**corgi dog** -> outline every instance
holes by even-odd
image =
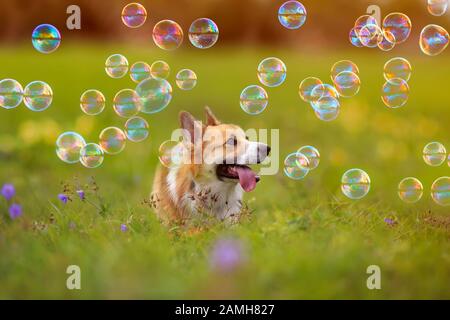
[[[260,178],[248,165],[261,163],[270,153],[270,147],[264,143],[249,141],[243,129],[236,125],[230,124],[222,124],[215,116],[210,109],[206,107],[206,124],[197,120],[188,112],[180,112],[179,117],[182,134],[183,153],[188,155],[182,157],[183,160],[172,166],[162,166],[157,170],[154,180],[151,200],[158,216],[163,222],[182,222],[201,212],[211,215],[221,220],[237,220],[241,211],[243,194],[253,190]]]

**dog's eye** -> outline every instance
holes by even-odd
[[[235,137],[231,137],[227,140],[226,144],[231,145],[232,145],[236,146],[237,144],[237,138]]]
[[[249,140],[249,137],[247,136],[244,138],[247,140]]]

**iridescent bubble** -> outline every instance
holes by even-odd
[[[174,50],[178,48],[181,44],[183,40],[183,31],[181,27],[175,22],[170,20],[162,20],[155,25],[153,31],[153,39],[156,45],[160,48],[164,50]]]
[[[271,57],[263,60],[259,65],[257,71],[258,78],[261,83],[269,87],[275,87],[281,85],[285,81],[286,77],[286,71],[287,73],[286,65],[278,58]]]
[[[309,172],[308,166],[310,166],[308,158],[303,154],[296,152],[290,154],[285,158],[284,163],[284,172],[286,176],[292,179],[297,180],[303,179]]]
[[[428,5],[427,7],[430,14],[436,16],[441,16],[445,14],[447,10],[448,6],[448,0],[429,0],[427,1]]]
[[[422,52],[430,56],[434,56],[438,55],[444,51],[447,47],[449,43],[449,34],[446,29],[440,26],[431,24],[426,26],[422,31],[420,37],[420,47]]]
[[[296,1],[287,1],[279,7],[278,16],[279,21],[284,28],[293,29],[297,29],[301,27],[305,22],[307,17],[307,13],[305,7],[300,2]]]
[[[341,189],[344,195],[349,198],[355,200],[360,199],[366,196],[369,192],[371,183],[369,175],[364,171],[360,169],[350,169],[343,174],[341,181]]]
[[[445,206],[449,206],[450,204],[450,177],[446,176],[436,179],[432,185],[431,190],[431,194],[432,198],[438,205]]]
[[[392,79],[399,78],[408,82],[411,76],[412,70],[411,63],[410,65],[409,61],[404,58],[400,57],[396,57],[391,59],[385,63],[384,68],[384,77],[388,82]]]
[[[405,178],[399,183],[398,188],[398,194],[401,200],[407,203],[414,203],[420,200],[423,194],[423,186],[421,182],[417,179],[413,177],[407,177],[409,178]]]
[[[259,114],[264,111],[268,104],[268,95],[264,88],[257,85],[250,85],[243,90],[240,96],[240,105],[243,111],[249,114],[254,115]]]
[[[405,80],[398,78],[393,78],[385,83],[382,89],[382,100],[387,107],[394,108],[398,108],[403,106],[407,103],[409,96],[409,88],[408,84]]]
[[[331,71],[331,78],[334,83],[334,78],[339,74],[344,71],[351,72],[358,75],[359,73],[359,69],[357,65],[351,61],[349,60],[342,60],[337,62],[332,66]]]
[[[82,165],[88,168],[96,168],[100,166],[103,162],[104,160],[104,152],[101,147],[97,144],[93,143],[89,143],[82,147],[79,154],[79,158]]]
[[[52,25],[48,24],[41,24],[34,29],[32,33],[32,43],[35,49],[40,52],[48,54],[54,52],[59,46],[61,42],[61,35],[57,28]]]
[[[359,92],[361,85],[360,78],[355,73],[348,71],[344,71],[335,76],[334,81],[335,87],[340,96],[346,98],[355,96]]]
[[[122,21],[127,27],[132,28],[137,28],[141,26],[145,23],[147,17],[147,13],[146,10],[144,6],[138,3],[129,3],[123,8],[121,16],[122,20]]]
[[[356,28],[352,28],[350,31],[349,35],[349,39],[351,44],[356,47],[363,47],[363,45],[360,40],[359,37],[359,30]]]
[[[396,44],[402,43],[406,41],[410,35],[412,26],[411,21],[407,15],[400,13],[392,13],[387,15],[383,21],[383,30],[389,32],[394,36]]]
[[[142,81],[151,77],[151,69],[149,65],[147,63],[143,62],[136,62],[131,66],[130,71],[130,77],[133,82],[138,83]]]
[[[311,146],[303,146],[296,152],[306,156],[308,160],[308,164],[307,169],[309,170],[313,170],[318,167],[318,166],[320,162],[320,154],[318,150],[315,147]]]
[[[20,83],[15,80],[11,79],[4,79],[0,81],[0,106],[6,109],[11,109],[16,107],[22,102],[23,96],[23,89]]]
[[[183,143],[176,141],[171,140],[167,140],[160,145],[159,150],[159,159],[162,165],[168,168],[175,167],[184,164],[189,155],[189,151],[188,150]]]
[[[84,138],[79,134],[75,132],[65,132],[58,137],[56,141],[56,153],[59,158],[63,161],[67,163],[71,164],[79,162],[80,158],[80,151],[86,144]]]
[[[441,143],[437,142],[430,142],[424,147],[423,152],[423,158],[425,163],[430,166],[438,166],[442,165],[446,158],[447,154],[446,148]]]
[[[135,90],[129,89],[123,89],[116,94],[113,101],[113,106],[114,110],[119,117],[129,118],[135,115],[140,111],[142,107],[141,100],[139,96]]]
[[[359,38],[362,45],[370,48],[374,48],[378,46],[378,40],[382,32],[380,28],[377,24],[369,24],[365,26],[360,29],[359,34]]]
[[[114,54],[110,56],[106,59],[105,66],[105,70],[108,76],[115,79],[124,77],[127,74],[129,66],[128,61],[125,56],[124,56],[120,54]]]
[[[120,129],[116,127],[109,127],[102,130],[99,136],[99,144],[104,152],[108,154],[114,155],[119,153],[123,151],[125,147],[127,138],[124,132]]]
[[[105,107],[105,98],[103,94],[99,91],[94,89],[91,89],[86,91],[81,95],[80,102],[80,106],[83,112],[87,114],[88,115],[97,115],[101,113],[104,109]]]
[[[354,28],[356,28],[356,30],[360,30],[367,25],[378,25],[378,23],[375,17],[371,15],[363,15],[359,17],[355,22]]]
[[[314,87],[311,92],[311,96],[313,100],[313,102],[325,97],[330,97],[338,99],[339,98],[339,94],[335,87],[329,84],[321,84]]]
[[[391,32],[387,31],[381,31],[383,32],[379,34],[377,46],[378,44],[378,48],[384,51],[388,51],[392,50],[395,46],[395,38],[393,34]]]
[[[317,100],[321,97],[312,96],[312,92],[317,86],[321,86],[323,84],[321,80],[317,78],[313,77],[310,77],[306,78],[300,83],[299,88],[299,94],[302,100],[306,102],[312,102]]]
[[[149,127],[148,122],[144,119],[140,117],[133,117],[128,120],[127,121],[125,125],[125,132],[128,139],[129,140],[135,142],[140,142],[144,140],[148,137],[149,133]]]
[[[206,49],[210,48],[217,42],[219,35],[219,30],[215,22],[210,19],[206,18],[201,18],[194,21],[191,25],[189,29],[189,37],[191,44],[197,48],[202,49]]]
[[[53,93],[51,87],[47,83],[40,81],[33,81],[26,86],[23,93],[24,98],[23,99],[24,103],[30,110],[35,111],[43,111],[47,109],[51,105],[53,98]]]
[[[196,86],[197,82],[197,76],[194,71],[193,71],[189,69],[183,69],[178,72],[176,76],[176,83],[179,88],[183,90],[190,90],[194,88]]]
[[[150,70],[151,76],[157,79],[166,79],[169,77],[170,71],[170,66],[164,61],[158,60],[160,61],[156,61],[151,65]]]
[[[157,113],[167,107],[170,102],[172,98],[172,88],[169,82],[163,79],[158,79],[150,78],[143,81],[137,85],[136,90],[137,93],[141,99],[142,103],[142,107],[141,112],[149,114]]]
[[[340,105],[339,100],[335,98],[330,96],[325,96],[316,101],[311,103],[316,115],[320,120],[325,121],[331,121],[335,120],[338,116],[340,111]]]
[[[448,156],[447,163],[450,168],[450,153]]]

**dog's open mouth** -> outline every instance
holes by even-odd
[[[244,191],[249,192],[255,189],[256,184],[261,178],[253,172],[251,168],[245,165],[226,164],[222,164],[217,166],[216,172],[219,179],[227,178],[230,179],[234,179],[239,180],[239,182]]]

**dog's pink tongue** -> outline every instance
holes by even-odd
[[[251,168],[238,166],[237,168],[236,166],[236,171],[238,172],[239,180],[241,187],[247,192],[249,192],[253,190],[256,186],[257,181],[256,180],[256,174],[250,169]]]

